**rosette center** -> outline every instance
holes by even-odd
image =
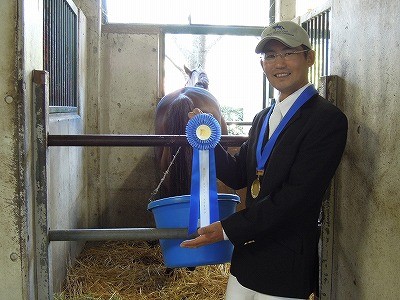
[[[196,130],[196,136],[201,140],[207,140],[211,137],[212,131],[210,127],[204,124],[198,126]]]

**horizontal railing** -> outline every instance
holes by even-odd
[[[119,146],[127,147],[132,146],[138,147],[155,146],[171,146],[176,145],[183,146],[188,145],[187,139],[185,135],[132,135],[110,134],[84,134],[80,135],[47,135],[47,145],[50,146]],[[222,146],[229,147],[234,147],[239,146],[245,142],[248,137],[244,136],[222,135],[220,142]]]
[[[88,241],[133,240],[142,240],[146,241],[164,239],[187,239],[195,236],[189,236],[187,228],[159,228],[161,229],[153,228],[114,228],[110,229],[71,229],[53,230],[49,230],[48,235],[50,241],[77,241],[79,240]]]
[[[48,235],[49,241],[79,241],[77,240],[92,241],[123,240],[148,240],[171,239],[185,239],[189,238],[187,228],[170,228],[166,229],[150,228],[114,228],[112,229],[71,229],[49,230]],[[110,134],[83,134],[81,135],[47,135],[47,146],[121,146],[125,147],[168,146],[184,146],[189,144],[185,135],[132,135]],[[234,147],[239,146],[247,140],[247,136],[222,135],[220,144],[225,147]]]

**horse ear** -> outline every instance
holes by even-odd
[[[186,74],[190,77],[193,71],[191,70],[187,67],[185,66],[187,65],[184,65],[184,69]]]

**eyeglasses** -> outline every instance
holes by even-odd
[[[308,50],[292,51],[286,51],[279,53],[263,53],[262,58],[266,63],[272,63],[276,62],[277,57],[279,56],[286,61],[290,61],[295,59],[296,58],[296,54],[304,53],[310,51],[307,49]]]

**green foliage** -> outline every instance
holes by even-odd
[[[226,122],[227,121],[243,121],[243,108],[237,108],[225,106],[221,106],[221,112]],[[228,134],[231,135],[244,135],[243,126],[234,124],[230,124],[232,125],[228,125]]]

